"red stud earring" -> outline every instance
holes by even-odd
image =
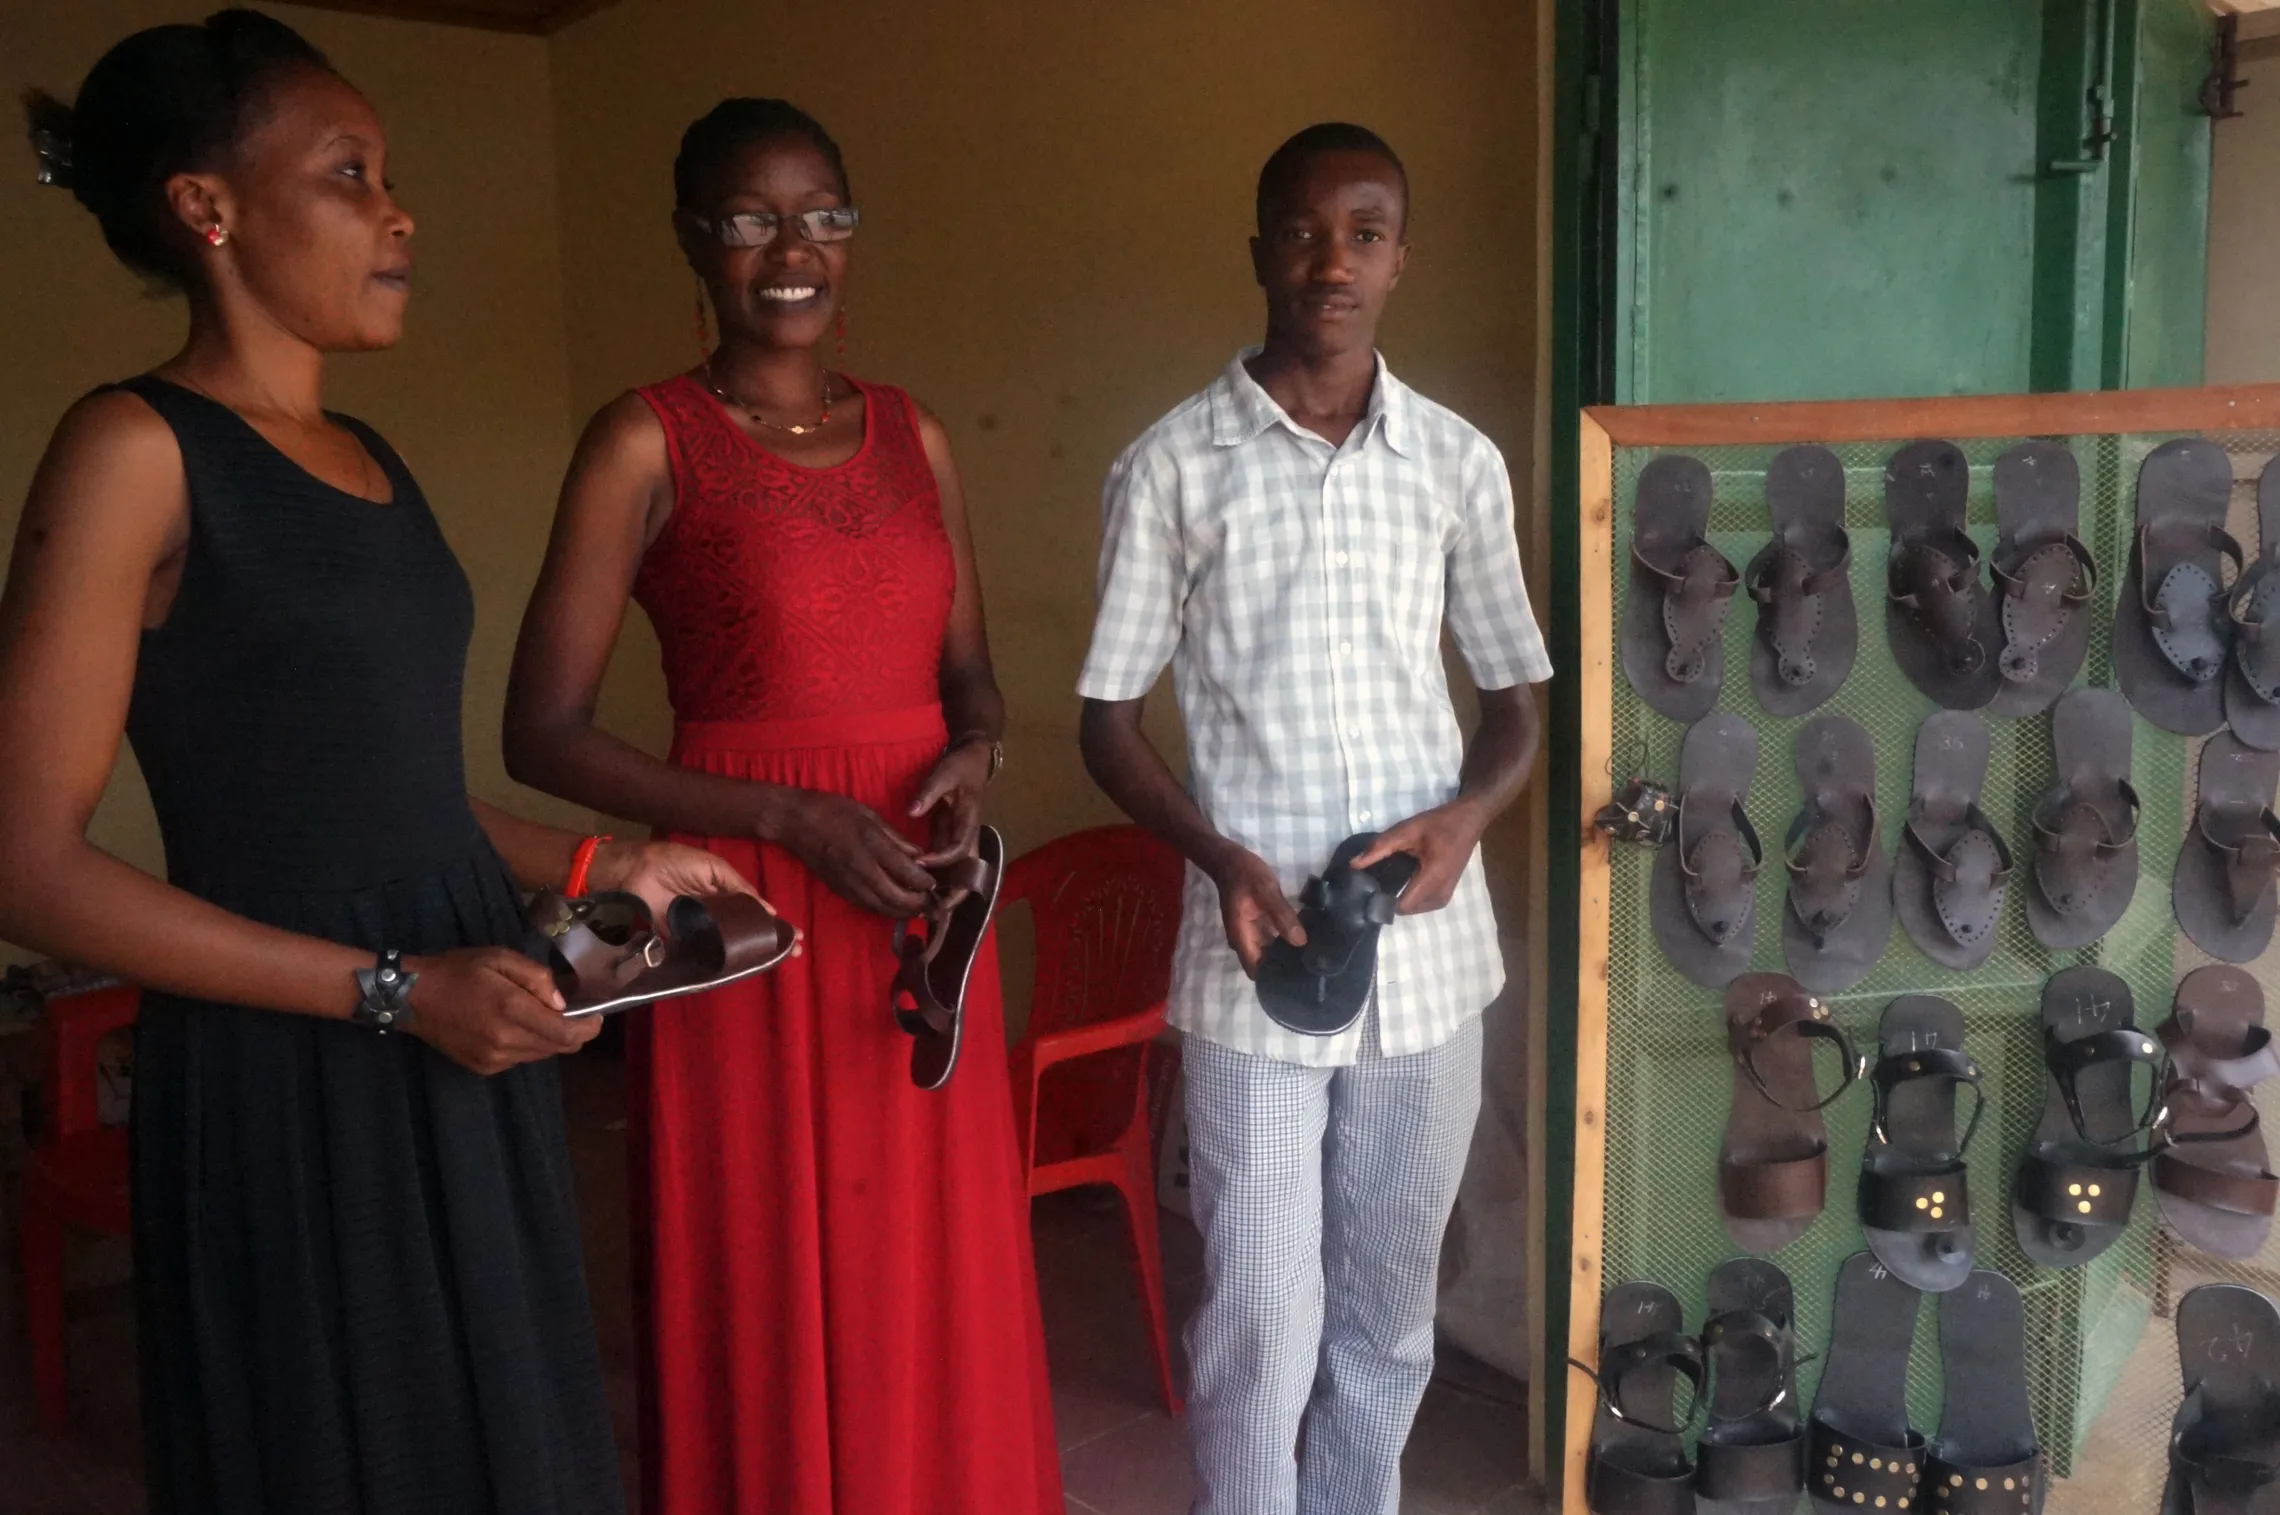
[[[211,247],[218,248],[224,245],[229,237],[227,232],[218,222],[208,227],[204,235],[207,242]]]

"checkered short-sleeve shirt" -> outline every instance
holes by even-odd
[[[1339,448],[1295,424],[1243,367],[1254,347],[1135,442],[1113,467],[1105,491],[1098,616],[1078,690],[1083,697],[1117,702],[1144,696],[1169,662],[1187,733],[1190,791],[1215,829],[1264,858],[1293,899],[1346,835],[1385,827],[1455,797],[1464,749],[1439,654],[1444,620],[1478,688],[1544,681],[1552,672],[1522,579],[1509,478],[1499,451],[1474,426],[1394,379],[1380,357],[1368,413]],[[1443,911],[1399,918],[1381,937],[1376,1020],[1381,1055],[1405,1056],[1443,1043],[1499,993],[1505,975],[1478,853]],[[1214,883],[1189,866],[1169,1012],[1182,1031],[1251,1054],[1318,1067],[1353,1063],[1367,1019],[1337,1038],[1288,1033],[1267,1018],[1223,933]]]

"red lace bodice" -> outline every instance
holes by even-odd
[[[632,594],[658,631],[671,704],[682,721],[780,720],[911,708],[936,703],[941,653],[956,577],[936,480],[921,443],[914,404],[901,389],[863,383],[865,437],[852,459],[817,470],[788,464],[740,429],[697,381],[685,375],[639,391],[665,426],[677,496],[670,519],[640,566]]]

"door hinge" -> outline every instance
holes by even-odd
[[[2052,174],[2086,174],[2095,172],[2103,165],[2109,144],[2114,140],[2113,122],[2104,85],[2092,85],[2086,93],[2087,107],[2086,133],[2083,139],[2083,156],[2048,161],[2046,171]]]
[[[2213,46],[2212,65],[2200,88],[2199,105],[2203,113],[2216,120],[2235,118],[2244,114],[2235,104],[2238,93],[2252,82],[2241,77],[2238,47],[2238,15],[2228,14],[2219,18]]]

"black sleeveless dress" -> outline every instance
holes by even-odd
[[[623,1501],[582,1263],[555,1066],[546,1062],[480,1078],[410,1036],[381,1037],[345,1022],[147,995],[139,1023],[132,1137],[136,1268],[151,1509],[155,1515],[610,1515]],[[466,802],[461,745],[461,683],[473,612],[470,586],[402,461],[370,430],[343,418],[388,474],[394,502],[379,506],[318,482],[225,406],[147,376],[125,383],[175,430],[187,470],[192,536],[177,598],[164,624],[143,637],[127,731],[156,808],[173,883],[248,918],[344,943],[421,954],[475,944],[528,944],[516,890]]]

